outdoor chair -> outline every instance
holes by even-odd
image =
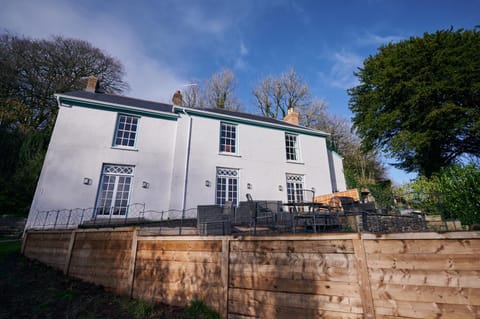
[[[231,233],[231,224],[228,216],[224,214],[224,207],[217,205],[199,205],[197,208],[197,227],[200,235],[226,235]]]
[[[257,201],[253,201],[251,194],[248,193],[246,194],[248,206],[250,210],[250,219],[251,217],[250,226],[252,230],[253,228],[253,233],[256,234],[257,227],[258,225],[275,227],[275,213],[265,205],[263,205]]]

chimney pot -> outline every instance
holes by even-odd
[[[283,120],[286,122],[291,123],[289,124],[299,125],[299,113],[294,110],[294,108],[289,108],[286,115]]]
[[[87,84],[85,90],[85,91],[93,93],[95,93],[97,89],[98,85],[98,79],[94,76],[89,76],[87,80]]]
[[[180,90],[177,90],[173,96],[172,101],[174,106],[181,106],[183,101],[183,97]]]

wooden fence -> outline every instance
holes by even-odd
[[[410,318],[480,318],[480,232],[472,232],[383,234],[320,234],[277,236],[247,236],[243,237],[221,236],[153,236],[138,228],[32,232],[26,234],[22,250],[27,257],[34,258],[76,277],[102,285],[116,292],[147,300],[160,301],[176,305],[185,305],[193,298],[199,298],[221,313],[223,318]]]

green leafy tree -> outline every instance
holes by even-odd
[[[48,40],[36,40],[4,34],[0,38],[0,110],[0,214],[27,214],[31,202],[56,117],[58,106],[53,94],[82,89],[85,85],[84,80],[87,76],[94,75],[101,79],[101,87],[105,92],[118,93],[129,87],[122,79],[124,72],[120,62],[84,41],[59,37],[54,37]]]
[[[478,56],[480,49],[480,33],[475,30],[457,30],[449,29],[430,34],[425,33],[423,37],[412,37],[407,40],[382,46],[374,56],[369,56],[356,74],[361,84],[348,91],[350,95],[350,108],[354,115],[353,120],[354,126],[362,139],[363,146],[368,150],[381,149],[397,160],[397,167],[413,172],[418,172],[428,177],[442,168],[448,166],[469,155],[478,158],[480,154],[480,60]]]
[[[480,168],[476,165],[472,163],[464,166],[455,164],[447,168],[441,169],[440,172],[434,174],[429,178],[421,176],[414,181],[402,187],[403,195],[407,202],[417,208],[421,208],[426,214],[441,214],[448,219],[459,219],[465,225],[480,224]]]

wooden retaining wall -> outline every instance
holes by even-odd
[[[234,237],[230,236],[144,236],[144,231],[134,228],[104,230],[78,230],[66,232],[30,232],[25,236],[23,251],[27,257],[38,259],[73,276],[102,285],[116,292],[147,300],[161,301],[177,305],[185,305],[193,298],[199,298],[221,313],[223,318],[399,318],[480,318],[480,232],[386,234],[378,236],[370,234],[326,234]]]

